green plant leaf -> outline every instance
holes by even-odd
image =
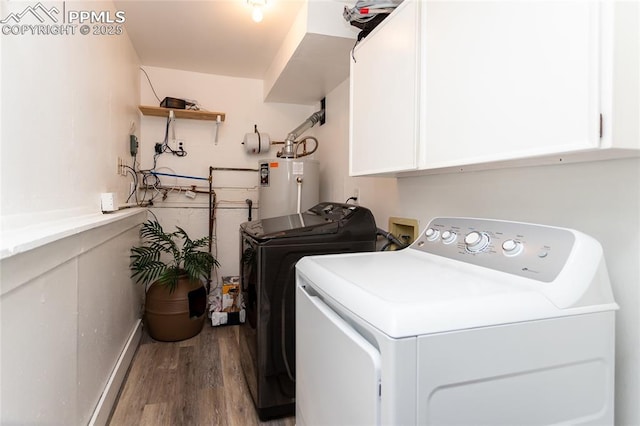
[[[165,271],[166,271],[167,267],[163,262],[159,261],[148,261],[141,264],[138,264],[135,269],[133,269],[131,277],[135,279],[139,283],[147,285],[153,282],[157,279],[162,276]]]
[[[135,264],[143,264],[149,261],[154,261],[159,260],[160,256],[160,252],[153,247],[141,246],[143,247],[134,247],[131,250],[133,254],[129,257],[132,259],[132,266]]]
[[[178,226],[175,232],[167,233],[157,221],[147,221],[141,226],[140,234],[143,245],[139,247],[132,247],[130,256],[131,260],[132,278],[141,283],[148,284],[158,281],[162,285],[166,285],[171,292],[176,288],[179,277],[186,273],[191,280],[201,280],[209,278],[212,268],[220,266],[218,262],[208,251],[198,250],[208,245],[210,238],[206,237],[195,240],[190,239],[185,230]],[[161,258],[163,253],[173,256],[172,263]],[[176,240],[182,240],[181,248]]]
[[[209,252],[195,251],[185,255],[184,262],[184,268],[191,278],[207,279],[213,266],[219,266],[218,262],[213,257]]]
[[[162,285],[166,285],[171,293],[176,289],[178,282],[179,277],[185,273],[177,268],[167,268],[162,275],[158,278],[158,282]]]
[[[147,221],[143,225],[140,231],[141,238],[147,242],[154,245],[163,251],[169,253],[179,251],[173,239],[173,235],[170,233],[166,233],[158,222]]]

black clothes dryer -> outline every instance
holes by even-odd
[[[240,352],[242,368],[260,420],[291,415],[295,414],[295,263],[304,256],[337,253],[375,251],[377,229],[373,215],[368,209],[354,205],[323,202],[302,213],[247,222],[240,226],[241,251],[240,255],[241,283],[247,314],[246,321],[240,325]]]

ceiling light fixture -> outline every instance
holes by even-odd
[[[267,5],[267,0],[247,0],[247,4],[253,8],[252,13],[252,18],[255,22],[260,23],[263,19],[263,13],[262,8]]]

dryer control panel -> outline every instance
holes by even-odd
[[[568,261],[576,240],[574,232],[568,229],[516,222],[466,218],[434,218],[419,238],[409,248],[465,262],[545,282],[553,282]]]

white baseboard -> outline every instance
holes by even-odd
[[[99,426],[106,425],[118,394],[134,355],[139,344],[142,334],[142,322],[139,318],[136,323],[124,348],[111,374],[100,399],[89,422],[89,426]]]

